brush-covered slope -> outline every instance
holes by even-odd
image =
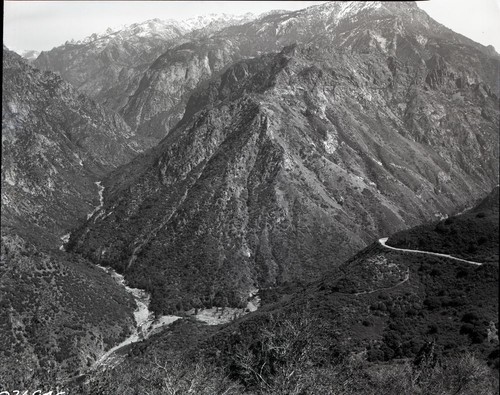
[[[107,172],[131,159],[135,152],[128,140],[130,130],[120,117],[104,109],[78,92],[51,72],[42,72],[29,66],[17,55],[4,47],[3,57],[2,144],[2,235],[0,270],[0,388],[8,390],[54,386],[92,363],[107,349],[124,338],[134,324],[132,313],[135,307],[132,298],[103,271],[84,259],[59,251],[62,237],[99,204],[98,186],[94,183]]]
[[[325,272],[322,279],[302,287],[261,291],[262,308],[221,328],[205,327],[187,320],[179,320],[165,332],[135,345],[122,365],[90,379],[90,384],[81,388],[82,393],[113,394],[125,390],[146,392],[154,388],[196,389],[199,393],[260,394],[339,394],[354,395],[391,394],[494,394],[498,389],[498,264],[487,263],[481,266],[415,253],[394,251],[375,242],[337,268]],[[469,221],[490,231],[498,251],[498,227],[476,218]],[[457,236],[465,240],[470,235],[466,228],[459,228],[457,235],[446,235],[449,242]],[[479,261],[483,255],[479,253],[469,258]],[[498,210],[498,199],[489,207]],[[465,214],[450,219],[458,222]],[[414,233],[414,228],[399,235]],[[210,390],[204,392],[204,382]]]
[[[389,390],[395,383],[380,383],[381,377],[372,372],[384,369],[380,362],[391,363],[395,360],[414,362],[406,367],[411,383],[405,383],[405,375],[398,371],[398,365],[392,365],[392,373],[399,378],[401,387],[407,386],[407,393],[431,393],[437,389],[423,378],[434,370],[451,387],[442,389],[439,393],[494,393],[498,383],[498,265],[488,264],[478,266],[443,258],[390,251],[379,245],[373,245],[345,263],[338,270],[325,275],[325,279],[289,296],[288,300],[273,304],[230,325],[207,342],[207,349],[218,366],[225,366],[227,372],[249,387],[265,388],[267,383],[277,389],[283,386],[289,390],[308,384],[311,388],[303,393],[328,393],[336,382],[335,365],[344,358],[356,356],[356,367],[345,385],[354,393],[398,393]],[[471,353],[495,370],[487,388],[466,391],[461,386],[470,379],[464,370],[458,381],[449,359],[466,353]],[[476,372],[475,384],[479,384],[486,369],[477,364],[468,368]],[[251,372],[259,372],[261,379]],[[287,379],[287,372],[295,375]],[[198,344],[199,350],[206,347]]]
[[[3,58],[2,137],[2,226],[22,228],[36,237],[45,237],[45,244],[55,246],[63,235],[98,204],[98,187],[94,183],[107,172],[132,159],[136,152],[130,140],[130,130],[120,117],[81,94],[55,74],[38,70],[25,63],[22,58],[4,47]]]
[[[77,376],[91,365],[108,349],[121,341],[134,326],[133,312],[135,304],[132,298],[105,272],[81,257],[57,251],[48,251],[32,242],[11,233],[2,232],[0,270],[0,359],[0,388],[7,391],[22,388],[53,388],[70,377]]]
[[[320,40],[305,46],[290,46],[279,53],[239,62],[190,98],[183,120],[159,145],[117,171],[105,181],[105,205],[71,239],[72,248],[97,262],[117,268],[137,287],[146,289],[152,293],[152,306],[158,312],[204,304],[243,303],[250,290],[296,280],[313,279],[325,269],[339,263],[374,238],[429,220],[474,201],[495,185],[498,177],[498,98],[482,83],[456,87],[452,75],[445,74],[438,90],[426,82],[431,71],[425,67],[404,65],[380,52],[364,53],[331,51],[327,42]]]
[[[298,11],[270,13],[246,24],[228,27],[209,36],[204,36],[171,48],[163,54],[145,71],[137,88],[120,112],[136,133],[153,142],[158,141],[168,133],[182,117],[186,103],[193,89],[214,76],[220,75],[231,64],[235,61],[273,51],[279,51],[284,46],[296,43],[305,43],[320,39],[328,45],[330,51],[338,51],[342,49],[359,53],[379,52],[385,55],[389,63],[397,61],[402,65],[428,70],[430,84],[434,89],[442,90],[441,81],[453,75],[448,83],[454,86],[483,82],[499,95],[498,72],[499,56],[487,48],[447,29],[433,20],[413,2],[330,2]],[[423,107],[420,102],[411,105]],[[395,84],[400,82],[394,77]]]
[[[499,215],[498,209],[499,195],[499,189],[497,186],[480,204],[463,214],[445,219],[437,222],[416,227],[408,231],[397,233],[388,239],[388,245],[400,248],[413,249],[425,249],[432,252],[445,253],[467,260],[477,259],[481,262],[487,262],[498,263],[498,237]]]

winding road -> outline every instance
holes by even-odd
[[[393,247],[386,244],[388,237],[378,239],[379,244],[388,249],[403,252],[422,254],[437,256],[446,258],[479,266],[483,265],[483,263],[472,261],[467,260],[459,258],[446,254],[424,251],[419,250],[405,249]],[[395,288],[403,284],[409,280],[410,276],[410,272],[409,268],[408,268],[403,279],[399,282],[391,287],[375,289],[376,290],[358,292],[353,294],[356,296],[369,294],[383,290],[387,290]]]
[[[378,240],[379,243],[386,248],[397,251],[422,254],[430,255],[452,259],[458,261],[467,263],[479,266],[483,265],[483,263],[472,261],[467,260],[459,258],[446,254],[432,252],[417,250],[407,249],[403,249],[390,246],[386,245],[388,238],[389,237],[385,237]]]

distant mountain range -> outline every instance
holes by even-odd
[[[110,29],[101,34],[94,34],[81,41],[69,41],[65,44],[48,51],[42,51],[33,64],[42,70],[50,70],[58,73],[66,80],[81,91],[114,110],[121,110],[127,103],[128,99],[138,88],[142,75],[155,60],[170,47],[186,41],[191,37],[203,36],[232,24],[244,23],[251,19],[252,15],[232,16],[224,15],[211,15],[180,21],[155,19],[126,26],[118,30]],[[159,140],[150,142],[147,138],[143,144],[149,147]]]
[[[24,50],[19,53],[23,58],[29,61],[33,61],[34,60],[40,55],[40,51],[32,50]]]
[[[498,96],[497,71],[498,54],[440,25],[411,2],[397,5],[383,2],[332,2],[298,11],[269,13],[252,20],[244,17],[235,24],[234,18],[223,18],[198,30],[187,32],[186,26],[172,21],[163,22],[155,20],[138,24],[100,39],[87,39],[87,44],[68,44],[43,53],[35,63],[36,67],[59,72],[66,79],[83,91],[121,113],[130,126],[144,139],[144,144],[152,146],[167,134],[182,117],[185,105],[192,91],[202,83],[223,72],[225,68],[235,61],[271,51],[279,51],[284,46],[296,43],[306,43],[321,36],[335,48],[358,51],[369,51],[375,48],[402,61],[418,62],[422,59],[429,59],[434,54],[447,54],[448,62],[456,67],[455,74],[467,71],[470,81],[484,81]],[[210,28],[214,23],[221,30],[217,32]],[[462,59],[463,49],[468,55]],[[122,46],[125,38],[128,45]]]

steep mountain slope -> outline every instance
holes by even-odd
[[[53,388],[70,377],[77,376],[99,358],[104,352],[122,340],[134,326],[133,312],[136,307],[131,297],[102,270],[80,257],[56,251],[49,251],[31,242],[29,238],[22,238],[11,232],[7,233],[2,229],[0,270],[0,356],[0,386],[4,391],[20,388]]]
[[[131,297],[102,270],[81,257],[59,251],[62,237],[99,204],[99,179],[111,170],[131,159],[136,151],[129,141],[130,130],[119,116],[106,110],[78,92],[54,73],[35,70],[17,55],[4,47],[3,56],[2,135],[2,203],[0,281],[0,366],[0,389],[52,387],[93,363],[104,351],[126,336],[134,325],[133,311],[135,306]]]
[[[190,33],[195,37],[202,36],[232,24],[239,24],[252,20],[252,15],[234,16],[224,14],[220,15],[212,15],[180,21],[155,19],[129,25],[117,30],[109,29],[103,34],[94,34],[81,41],[69,41],[64,44],[49,51],[43,51],[33,63],[35,67],[60,73],[61,77],[86,94],[112,109],[117,110],[123,107],[128,97],[136,90],[141,76],[156,58],[172,46],[181,43],[188,39],[183,37]]]
[[[2,227],[11,226],[30,232],[34,236],[51,238],[43,243],[54,246],[59,245],[58,239],[63,235],[98,204],[98,187],[94,183],[107,172],[132,159],[136,151],[130,140],[132,136],[129,128],[119,116],[105,109],[78,92],[52,72],[42,72],[29,66],[18,55],[4,48],[3,57],[2,135]]]
[[[109,29],[104,34],[94,34],[81,41],[69,41],[64,44],[49,51],[43,51],[33,63],[34,67],[59,73],[63,79],[69,82],[82,92],[115,110],[123,105],[122,101],[135,90],[137,76],[144,71],[151,62],[171,45],[174,39],[178,38],[187,31],[182,27],[159,19],[155,19],[139,23],[133,24],[116,31]]]
[[[391,250],[375,242],[337,268],[325,272],[322,279],[302,287],[261,291],[263,308],[223,327],[203,327],[187,320],[180,320],[167,331],[135,347],[121,366],[91,379],[92,384],[81,389],[84,394],[115,394],[126,389],[144,393],[151,389],[196,387],[205,382],[212,386],[210,378],[217,377],[227,393],[290,394],[337,394],[340,387],[343,394],[450,394],[494,393],[498,388],[498,264],[471,265],[449,259]],[[498,261],[498,227],[475,216],[467,221],[477,227],[485,227],[495,241]],[[489,199],[481,211],[498,212],[498,199]],[[460,228],[456,235],[445,236],[451,243],[455,237],[467,238],[467,228]],[[449,219],[455,222],[461,222],[477,209]],[[409,236],[414,229],[399,234]],[[480,260],[481,255],[472,255],[473,260]],[[190,375],[195,365],[197,374]],[[188,360],[188,367],[179,362]]]
[[[136,286],[151,291],[153,308],[158,312],[169,312],[182,306],[241,304],[252,289],[271,286],[289,281],[308,280],[320,275],[324,269],[341,262],[372,239],[455,210],[479,198],[498,181],[498,98],[485,83],[474,83],[461,87],[453,86],[454,77],[445,73],[437,89],[428,78],[434,72],[421,64],[411,67],[379,51],[363,53],[330,50],[329,43],[320,39],[307,45],[286,47],[282,52],[236,63],[204,89],[191,96],[183,119],[159,145],[117,171],[105,183],[105,205],[71,239],[72,248],[97,262],[117,268]],[[452,67],[442,60],[442,67]]]
[[[363,363],[412,358],[415,364],[424,363],[430,369],[443,362],[440,368],[446,370],[445,358],[471,350],[498,370],[498,264],[473,265],[443,258],[390,250],[375,243],[326,275],[322,280],[290,295],[278,303],[269,305],[259,313],[249,315],[224,329],[208,342],[208,350],[217,362],[248,384],[259,384],[257,378],[250,375],[250,368],[260,372],[266,380],[280,379],[281,367],[323,366],[341,356],[357,354]],[[302,350],[309,356],[298,364],[289,363],[293,355],[300,355]],[[498,261],[498,227],[489,229],[496,244]],[[283,352],[276,352],[271,345],[291,345]],[[358,367],[356,380],[366,381]],[[463,228],[458,237],[467,238],[467,230]],[[432,393],[424,391],[413,391],[407,393]],[[473,259],[479,260],[481,256],[472,255]],[[495,393],[490,389],[480,393]],[[485,225],[478,217],[479,226]],[[450,217],[459,222],[460,217]],[[494,203],[498,212],[498,200]],[[448,235],[450,242],[455,236]],[[290,322],[281,325],[281,320]],[[283,384],[293,385],[296,381]],[[450,389],[448,393],[456,393]]]
[[[186,103],[192,91],[203,82],[224,72],[225,68],[235,61],[272,51],[279,51],[284,46],[296,43],[306,43],[320,38],[329,44],[331,50],[346,50],[360,53],[373,52],[383,52],[391,63],[395,59],[405,66],[416,67],[422,66],[434,72],[428,76],[436,88],[444,75],[453,76],[448,83],[459,85],[483,82],[498,95],[500,91],[497,74],[499,57],[489,49],[447,29],[433,20],[412,2],[331,2],[299,11],[272,13],[240,26],[231,26],[213,34],[171,48],[157,59],[143,75],[135,92],[131,94],[121,112],[128,123],[140,135],[157,141],[164,137],[182,117]],[[448,68],[442,69],[443,59]]]

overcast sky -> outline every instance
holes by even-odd
[[[4,4],[4,44],[9,48],[18,52],[29,49],[48,50],[72,39],[79,40],[93,33],[103,32],[109,27],[116,27],[155,18],[180,20],[200,15],[214,13],[243,14],[249,12],[256,14],[277,9],[295,10],[322,3],[324,1],[18,1],[6,0]],[[433,18],[451,29],[485,45],[494,45],[498,53],[500,49],[500,0],[429,0],[417,4]]]

